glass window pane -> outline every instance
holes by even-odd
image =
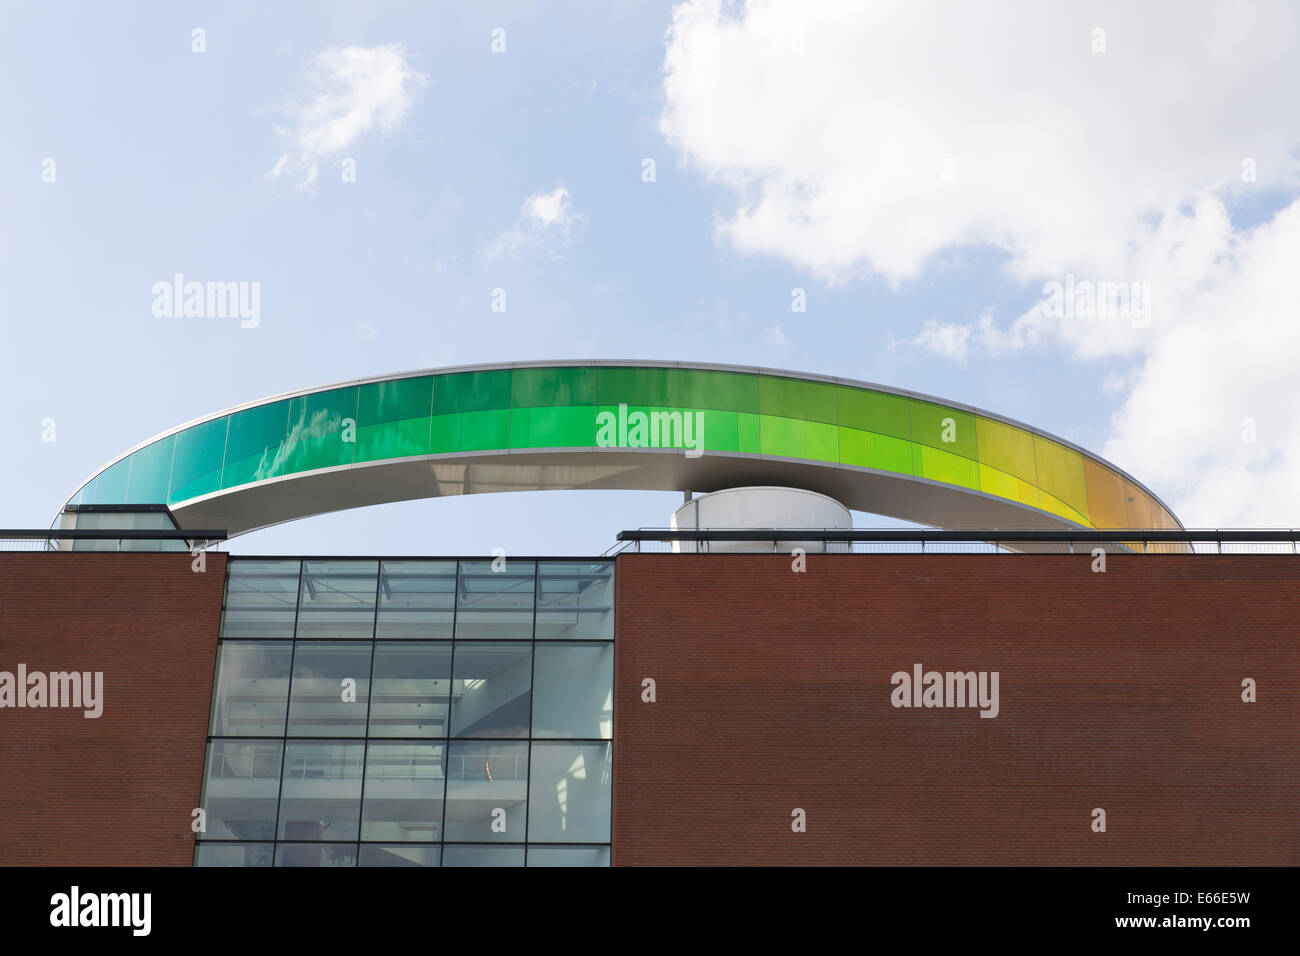
[[[452,735],[458,737],[528,737],[531,692],[531,643],[474,643],[456,645],[454,655],[454,675],[451,688]]]
[[[214,741],[209,744],[202,805],[206,812],[206,831],[200,836],[205,840],[253,840],[274,839],[283,747],[282,741]]]
[[[610,838],[612,745],[608,743],[586,744],[540,742],[532,744],[530,807],[528,822],[528,840],[542,842],[607,842]]]
[[[533,680],[534,684],[533,737],[607,739],[612,737],[613,644],[609,643],[537,644]]]
[[[354,844],[288,843],[277,844],[275,867],[351,867],[357,865],[357,848]]]
[[[271,867],[274,855],[274,844],[268,843],[200,843],[197,847],[194,865],[198,867]]]
[[[531,638],[533,631],[534,593],[536,569],[535,562],[501,559],[497,561],[464,561],[460,563],[457,601],[456,638]]]
[[[441,846],[363,844],[360,849],[359,865],[365,867],[440,867]]]
[[[524,867],[524,847],[456,846],[449,846],[444,849],[443,866],[450,867]]]
[[[219,490],[222,471],[222,463],[230,417],[222,417],[186,429],[178,433],[169,482],[168,505]],[[88,498],[84,503],[92,503]]]
[[[381,566],[378,620],[375,637],[383,639],[418,639],[451,638],[456,588],[456,561],[384,561]]]
[[[210,733],[215,736],[284,736],[292,646],[292,642],[224,642],[219,646],[212,710]]]
[[[599,639],[612,640],[614,636],[614,595],[613,562],[540,562],[538,566],[536,635],[537,639]]]
[[[527,849],[527,867],[610,867],[610,846],[556,846],[530,845]]]
[[[364,748],[361,743],[329,742],[290,742],[286,749],[278,833],[281,840],[357,840]]]
[[[441,839],[442,813],[445,779],[445,745],[432,743],[390,744],[370,743],[367,754],[361,839],[400,842],[434,842]]]
[[[354,386],[299,396],[290,400],[288,436],[284,451],[287,474],[352,463],[355,446],[355,431],[351,436],[353,440],[344,440],[347,434],[344,422],[349,421],[355,426],[357,411],[358,388]]]
[[[373,737],[448,737],[449,700],[452,651],[450,642],[394,642],[375,644],[368,734]]]
[[[378,566],[376,561],[304,561],[297,636],[301,639],[372,639],[374,632]]]
[[[308,642],[298,641],[295,649],[287,737],[364,736],[366,727],[372,642]]]
[[[449,746],[444,840],[451,842],[523,842],[526,819],[528,764],[528,744],[505,742],[453,742]]]
[[[284,471],[285,457],[282,450],[288,435],[289,400],[284,400],[246,409],[231,415],[225,447],[224,465],[221,472],[221,485],[223,489],[282,475]]]
[[[298,597],[300,561],[282,561],[229,559],[221,635],[230,638],[250,638],[289,639],[293,638]]]

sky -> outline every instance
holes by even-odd
[[[1283,3],[796,2],[284,3],[58,5],[8,0],[0,13],[0,368],[0,425],[10,466],[0,470],[0,527],[44,528],[86,477],[136,443],[198,416],[294,389],[420,368],[543,359],[675,360],[760,366],[851,378],[937,395],[1024,421],[1101,454],[1151,487],[1189,527],[1300,527],[1300,324],[1292,282],[1300,256],[1300,8]],[[605,551],[621,528],[666,526],[678,492],[545,492],[410,502],[321,516],[237,538],[228,550],[252,554],[590,554]],[[259,321],[155,315],[153,286],[180,273],[190,280],[259,283]],[[1098,308],[1083,288],[1124,289],[1130,309]],[[493,289],[506,289],[507,310],[492,312]],[[860,527],[898,523],[857,513]]]

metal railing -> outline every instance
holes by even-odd
[[[157,554],[142,548],[122,547],[122,542],[177,542],[184,544],[184,552],[196,548],[212,548],[228,538],[226,530],[154,529],[0,529],[0,551],[53,551],[73,553],[92,553],[104,551],[125,551]],[[79,541],[117,542],[117,547],[89,548],[78,548],[74,545]]]
[[[663,553],[678,550],[691,553],[737,553],[737,545],[750,545],[743,553],[757,553],[760,549],[785,554],[797,547],[813,547],[833,553],[961,554],[1020,553],[1087,554],[1098,548],[1110,553],[1179,554],[1299,554],[1300,531],[1293,529],[1133,529],[1111,530],[1065,529],[982,529],[958,530],[909,529],[687,529],[644,528],[621,531],[605,557],[625,553]]]

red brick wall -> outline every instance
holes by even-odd
[[[204,573],[193,573],[189,554],[78,554],[0,553],[0,669],[16,674],[19,662],[32,671],[103,671],[103,716],[87,720],[80,709],[0,709],[0,865],[191,865],[192,857],[191,811],[199,802],[226,556],[210,552]]]
[[[789,556],[629,554],[618,557],[613,859],[615,864],[1042,864],[1183,865],[1300,864],[1300,559],[1290,556],[1110,556],[1106,573],[1091,573],[1088,555],[809,555],[806,573],[792,573]],[[983,720],[975,709],[895,709],[890,675],[920,662],[926,670],[1000,671],[1000,716]],[[1240,701],[1244,677],[1258,681],[1258,703]],[[792,809],[807,810],[807,833],[791,832]],[[657,702],[641,702],[641,680],[657,681]],[[1091,832],[1092,809],[1107,812],[1107,833]]]

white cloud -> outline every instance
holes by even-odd
[[[1300,332],[1289,289],[1300,252],[1300,200],[1251,231],[1233,227],[1226,203],[1249,190],[1295,197],[1300,189],[1300,128],[1283,118],[1300,114],[1300,92],[1292,52],[1300,43],[1300,6],[1166,0],[1059,5],[1022,0],[997,6],[926,2],[752,2],[740,10],[713,0],[697,0],[676,7],[667,45],[661,130],[685,163],[726,188],[734,202],[719,218],[716,237],[742,251],[783,258],[834,284],[875,273],[896,285],[916,277],[938,259],[962,247],[991,246],[1005,253],[1008,274],[1048,296],[1047,282],[1137,283],[1150,292],[1147,320],[1053,313],[1040,303],[1001,328],[987,312],[973,323],[929,322],[911,343],[954,358],[1064,345],[1076,359],[1121,358],[1132,367],[1098,385],[1123,396],[1104,453],[1161,491],[1189,525],[1294,524],[1300,509]],[[1105,29],[1106,52],[1090,51],[1096,27]],[[1253,419],[1257,441],[1241,441],[1246,418]],[[1251,166],[1258,181],[1242,181]]]
[[[311,192],[319,175],[321,161],[341,155],[355,144],[362,135],[376,129],[389,133],[397,129],[409,114],[418,96],[428,84],[428,77],[412,69],[407,63],[405,48],[399,44],[366,47],[327,48],[309,61],[302,79],[303,89],[288,108],[293,120],[288,128],[277,128],[286,141],[286,149],[269,172],[271,177],[291,176],[297,178],[296,189]]]
[[[957,245],[989,243],[1008,252],[1012,270],[1023,278],[1081,268],[1080,254],[1112,260],[1147,213],[1176,209],[1197,190],[1241,186],[1242,161],[1253,157],[1261,184],[1299,181],[1293,124],[1278,121],[1300,111],[1293,56],[1300,8],[1282,3],[1253,5],[1166,0],[1052,4],[1029,0],[989,5],[900,0],[893,2],[766,0],[745,5],[742,17],[716,0],[697,0],[676,6],[667,45],[661,130],[689,165],[731,188],[737,202],[719,223],[719,236],[744,251],[781,256],[835,282],[873,269],[894,282],[915,277],[933,255]],[[1107,53],[1091,53],[1092,30],[1102,24],[1107,32]]]
[[[574,209],[568,190],[561,185],[548,193],[540,192],[529,196],[523,202],[519,217],[512,227],[492,242],[484,252],[490,259],[517,252],[520,248],[535,242],[550,240],[557,245],[568,244],[573,228],[584,221],[584,217]]]
[[[780,326],[771,326],[766,329],[767,338],[773,344],[779,346],[784,346],[787,341],[784,331]]]
[[[912,341],[913,346],[934,352],[965,366],[966,363],[971,332],[970,326],[940,322],[933,319],[929,319],[924,322],[922,330]]]

